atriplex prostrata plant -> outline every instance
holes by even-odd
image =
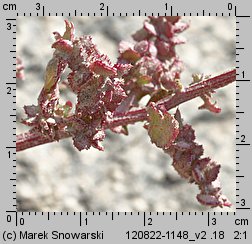
[[[180,75],[182,71],[182,63],[175,51],[175,46],[185,42],[178,34],[188,28],[188,24],[181,21],[179,17],[149,17],[144,23],[144,27],[133,35],[134,42],[130,43],[122,41],[119,45],[119,56],[116,64],[112,64],[108,57],[98,51],[90,36],[75,37],[73,23],[65,20],[66,28],[64,35],[54,32],[55,40],[51,47],[55,49],[52,59],[47,64],[44,79],[44,85],[38,98],[38,105],[24,106],[27,118],[21,122],[31,127],[28,132],[17,136],[16,146],[18,151],[65,138],[72,137],[74,146],[79,150],[88,149],[92,146],[99,150],[103,150],[101,143],[105,137],[105,130],[108,129],[116,133],[128,134],[127,125],[142,121],[146,122],[144,126],[152,142],[173,158],[172,164],[179,174],[190,182],[198,185],[200,192],[196,197],[201,204],[214,207],[232,206],[227,198],[222,194],[218,178],[220,165],[208,158],[203,156],[203,147],[195,142],[195,134],[191,125],[184,123],[179,110],[178,105],[197,97],[201,97],[204,103],[198,109],[207,109],[215,114],[221,111],[211,99],[211,94],[217,89],[232,83],[236,78],[235,68],[214,77],[199,75],[193,75],[192,84],[188,87],[184,88],[180,81]],[[68,73],[66,84],[77,95],[77,103],[73,106],[69,100],[64,104],[60,104],[59,82],[67,67],[72,71]],[[151,97],[144,107],[139,105],[140,100],[147,95]],[[19,72],[23,69],[20,59],[18,60]],[[175,115],[168,111],[177,107]]]

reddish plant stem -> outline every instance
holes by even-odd
[[[44,136],[43,134],[36,132],[28,131],[28,132],[17,135],[16,140],[16,150],[17,152],[20,151],[37,146],[56,141]],[[61,131],[58,139],[59,140],[70,137],[70,135],[69,134],[64,132],[65,131]]]
[[[160,106],[164,105],[167,111],[185,102],[209,92],[213,91],[217,89],[225,86],[231,83],[236,80],[236,71],[237,70],[233,69],[229,71],[214,77],[208,79],[188,87],[184,91],[177,93],[171,97],[164,99],[156,104]],[[147,119],[147,114],[145,108],[141,108],[136,110],[127,112],[123,116],[119,117],[114,117],[112,122],[111,122],[109,127],[111,128],[115,126],[131,124],[139,121],[143,121]]]
[[[188,87],[184,91],[177,93],[171,97],[163,100],[156,104],[160,106],[164,105],[167,110],[169,110],[185,102],[209,92],[213,91],[217,89],[225,86],[231,83],[236,80],[236,70],[232,68],[232,70],[208,79]],[[56,140],[51,139],[40,134],[29,131],[29,132],[17,135],[16,141],[16,152],[20,151],[40,145],[55,141]],[[138,122],[147,120],[147,113],[145,108],[139,108],[137,109],[115,117],[106,125],[106,129],[112,128],[117,126],[131,124]],[[71,136],[67,133],[62,130],[59,134],[59,140],[69,137]]]

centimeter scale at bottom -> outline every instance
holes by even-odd
[[[147,213],[143,212],[86,212],[82,213],[72,212],[23,212],[7,211],[6,218],[7,222],[5,234],[7,240],[7,233],[19,240],[23,239],[27,240],[32,239],[50,239],[54,240],[77,239],[99,239],[115,241],[126,240],[158,240],[163,241],[172,240],[197,241],[201,240],[210,241],[214,240],[231,241],[243,240],[244,241],[249,239],[249,217],[251,217],[251,212],[247,213],[241,211],[235,212],[220,213],[212,212],[187,212],[177,213],[151,212]],[[62,226],[62,219],[67,215],[67,220]],[[18,225],[18,231],[14,228]]]

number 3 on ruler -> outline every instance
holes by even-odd
[[[40,10],[41,6],[40,8],[40,3],[36,3],[36,10]]]
[[[212,218],[211,221],[211,225],[216,225],[217,221],[216,223],[216,218]]]

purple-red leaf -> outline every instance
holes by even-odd
[[[120,58],[121,60],[125,60],[130,63],[134,63],[141,58],[141,56],[134,48],[133,44],[123,41],[119,44],[119,48]]]
[[[22,63],[22,61],[18,56],[16,59],[16,78],[22,80],[26,79],[25,78],[24,73],[24,67]]]
[[[91,63],[89,67],[90,71],[94,72],[95,73],[106,77],[109,76],[115,76],[117,73],[116,68],[110,66],[105,63],[101,62],[103,61],[97,60],[92,63]]]

